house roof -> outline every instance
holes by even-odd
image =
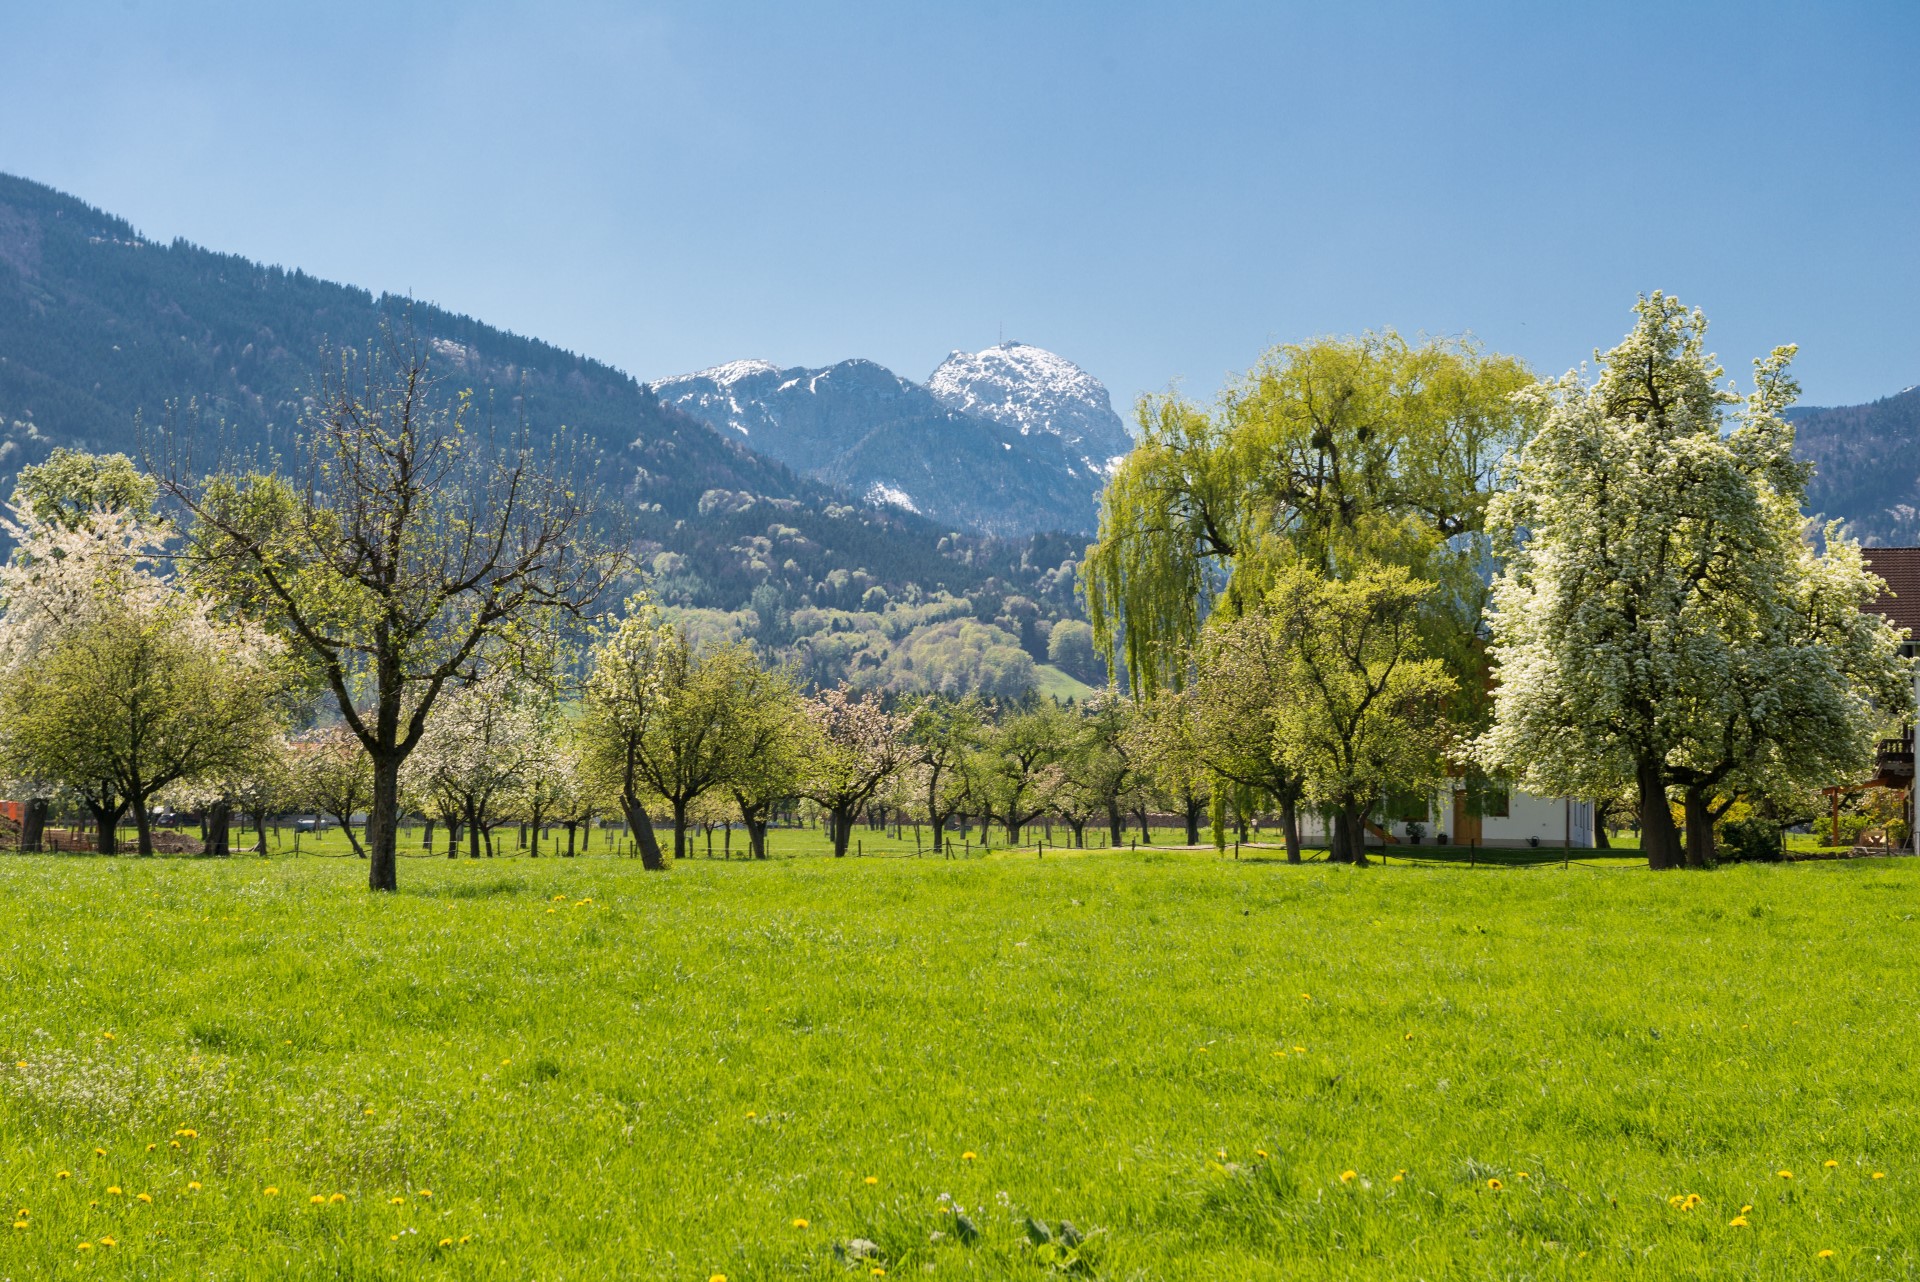
[[[1908,628],[1916,639],[1920,639],[1920,547],[1863,547],[1862,553],[1869,569],[1885,581],[1886,587],[1868,608],[1888,618],[1896,626]]]

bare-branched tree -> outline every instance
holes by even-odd
[[[590,609],[626,565],[625,547],[604,535],[561,441],[537,450],[524,426],[502,438],[470,429],[476,412],[470,392],[448,397],[430,375],[424,345],[409,335],[387,335],[364,354],[346,351],[309,401],[291,466],[197,474],[181,432],[165,434],[157,473],[164,491],[193,516],[192,549],[198,572],[236,610],[266,622],[313,665],[372,762],[372,796],[366,835],[371,889],[395,890],[400,767],[422,736],[444,689],[477,680],[481,668]]]

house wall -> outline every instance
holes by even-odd
[[[1508,816],[1482,817],[1480,846],[1527,847],[1530,838],[1538,838],[1538,845],[1558,847],[1567,839],[1570,821],[1570,846],[1581,849],[1594,847],[1593,803],[1585,801],[1568,802],[1562,799],[1537,797],[1516,789],[1509,793]],[[1430,802],[1423,844],[1432,845],[1437,834],[1449,830],[1452,812],[1452,793],[1442,789]],[[1326,838],[1318,815],[1302,810],[1301,823],[1303,841],[1320,842]],[[1404,823],[1394,823],[1390,832],[1403,844],[1407,839]],[[1369,834],[1369,845],[1379,845],[1378,838]]]

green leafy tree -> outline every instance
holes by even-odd
[[[357,856],[366,859],[366,851],[355,830],[354,819],[371,803],[372,789],[371,761],[357,737],[342,723],[306,732],[291,743],[291,800],[295,806],[332,817],[339,825]]]
[[[1436,340],[1414,344],[1391,332],[1279,347],[1229,390],[1213,414],[1175,396],[1144,398],[1139,409],[1140,441],[1117,470],[1103,498],[1098,536],[1082,566],[1083,586],[1097,643],[1142,697],[1186,681],[1185,665],[1206,619],[1217,613],[1233,616],[1257,605],[1289,565],[1302,561],[1335,578],[1371,563],[1400,564],[1437,587],[1419,602],[1430,647],[1468,674],[1478,668],[1477,633],[1484,599],[1484,510],[1503,455],[1524,436],[1531,408],[1513,397],[1531,381],[1524,365],[1462,341]]]
[[[1285,663],[1285,696],[1273,705],[1272,724],[1281,761],[1299,778],[1305,796],[1335,814],[1330,855],[1335,860],[1366,865],[1364,826],[1367,815],[1389,788],[1412,790],[1430,787],[1441,775],[1441,754],[1451,734],[1445,710],[1456,685],[1443,660],[1428,657],[1418,623],[1422,599],[1434,588],[1416,579],[1404,565],[1364,567],[1345,579],[1328,579],[1311,566],[1299,565],[1284,573],[1269,594],[1268,605]]]
[[[1866,769],[1879,725],[1912,709],[1911,677],[1894,629],[1864,608],[1880,588],[1855,547],[1830,528],[1821,553],[1804,536],[1805,467],[1793,457],[1793,431],[1783,414],[1799,391],[1787,372],[1793,348],[1778,348],[1755,364],[1754,390],[1744,399],[1721,387],[1722,371],[1705,349],[1705,316],[1658,292],[1639,301],[1633,332],[1604,358],[1591,385],[1572,374],[1533,391],[1544,420],[1518,459],[1512,490],[1496,500],[1491,517],[1505,565],[1494,586],[1493,647],[1498,675],[1494,725],[1481,742],[1483,758],[1537,792],[1603,797],[1629,785],[1638,792],[1643,846],[1652,868],[1711,862],[1715,818],[1737,799],[1843,780]],[[1684,855],[1668,803],[1670,789],[1681,794],[1686,824]]]
[[[748,832],[751,857],[766,860],[769,820],[775,809],[797,799],[806,773],[808,752],[814,741],[803,700],[788,672],[741,668],[738,673],[741,716],[736,734],[734,767],[729,773],[727,789]]]
[[[1288,646],[1288,636],[1263,606],[1237,616],[1221,618],[1203,631],[1195,652],[1191,698],[1194,713],[1193,754],[1216,780],[1271,799],[1279,811],[1289,863],[1302,860],[1298,812],[1304,780],[1283,754],[1281,722],[1288,702],[1303,695],[1288,685],[1295,656]],[[1222,802],[1229,788],[1219,788]]]
[[[908,735],[912,750],[913,789],[932,829],[932,849],[937,855],[945,850],[945,828],[954,816],[968,811],[976,792],[972,769],[985,727],[985,708],[975,696],[956,699],[934,696],[920,700],[912,707]]]
[[[22,468],[10,502],[19,510],[37,521],[77,528],[89,523],[95,511],[125,512],[139,521],[150,519],[158,490],[156,480],[140,471],[126,454],[99,455],[57,447],[43,463]]]
[[[657,606],[637,598],[616,630],[593,648],[581,723],[583,741],[594,768],[617,792],[647,869],[660,870],[668,866],[647,813],[647,800],[657,798],[672,811],[674,859],[685,857],[689,806],[713,789],[722,788],[741,774],[743,732],[752,726],[753,700],[767,688],[749,648],[738,643],[699,653],[686,632],[665,621]]]

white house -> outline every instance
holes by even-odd
[[[1384,845],[1383,834],[1390,834],[1394,844],[1412,845],[1412,832],[1419,832],[1419,844],[1491,847],[1562,846],[1587,849],[1594,846],[1594,805],[1587,800],[1539,797],[1489,781],[1454,779],[1426,797],[1396,797],[1384,807],[1389,819],[1369,824],[1368,845]],[[1302,814],[1302,837],[1309,841],[1321,841],[1326,837],[1318,814]]]

